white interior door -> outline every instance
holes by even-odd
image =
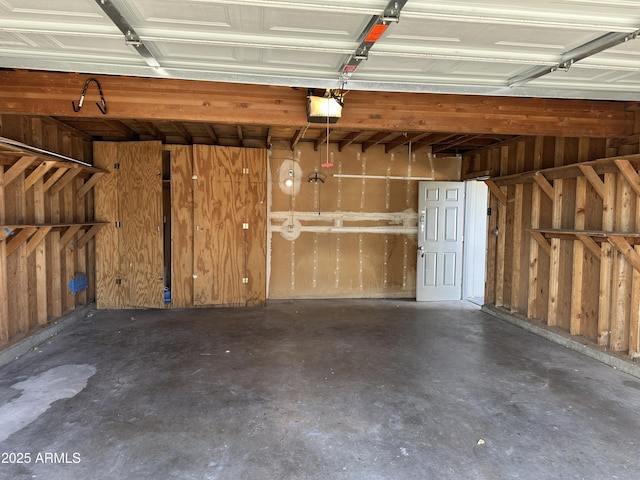
[[[419,216],[416,294],[417,301],[460,300],[462,295],[463,239],[464,182],[435,182],[425,181],[419,183]]]

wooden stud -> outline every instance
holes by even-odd
[[[490,210],[490,214],[488,218],[487,239],[486,272],[485,291],[484,295],[486,304],[496,304],[497,262],[497,251],[498,239],[495,233],[498,228],[499,202],[496,197],[488,192],[487,199]],[[490,168],[499,174],[500,156],[500,150],[496,148],[488,151],[490,156]]]
[[[538,231],[532,231],[534,230],[530,231],[531,236],[535,239],[537,243],[547,255],[550,255],[552,249],[551,244],[550,244],[542,233]]]
[[[598,245],[593,239],[593,238],[586,234],[582,233],[575,233],[576,236],[582,243],[596,258],[600,259],[601,253],[601,249]]]
[[[68,243],[74,238],[76,234],[82,227],[82,225],[72,225],[67,228],[63,235],[59,238],[59,244],[61,249],[65,248]]]
[[[6,242],[4,241],[8,233],[3,228],[0,232],[0,343],[4,343],[8,341],[9,335],[9,316],[7,279],[7,265]],[[5,206],[4,183],[4,168],[0,166],[0,224],[5,224]]]
[[[630,262],[635,260],[635,256],[629,253],[625,254],[630,247],[626,240],[616,237],[612,237],[608,240],[615,248],[612,284],[611,340],[610,348],[616,351],[627,351],[628,347],[631,310],[631,285],[633,268]],[[615,213],[615,230],[620,232],[631,231],[635,230],[635,208],[636,202],[632,187],[623,177],[623,175],[618,175],[616,192]]]
[[[485,180],[485,183],[488,187],[490,191],[495,197],[502,205],[506,205],[508,201],[507,197],[503,191],[491,180]]]
[[[640,255],[631,245],[624,236],[620,235],[609,235],[608,240],[625,258],[634,269],[640,271]]]
[[[27,168],[37,159],[33,156],[24,155],[5,172],[3,181],[5,186],[6,186],[13,182],[19,176],[24,173]]]
[[[593,166],[583,165],[578,165],[578,166],[589,182],[593,187],[601,198],[605,198],[605,189],[604,182],[596,172]]]
[[[64,187],[71,183],[74,178],[80,174],[82,170],[78,168],[74,168],[67,171],[51,188],[50,194],[55,195],[62,191]]]
[[[498,201],[498,213],[497,228],[498,234],[496,252],[496,269],[495,280],[496,284],[495,291],[495,305],[500,307],[505,305],[505,275],[506,269],[505,265],[506,257],[507,229],[507,215],[508,211],[505,193],[500,188],[496,187],[501,191],[504,202],[499,199],[498,195],[493,195]],[[508,171],[508,165],[509,151],[508,147],[500,147],[500,173]],[[491,185],[487,184],[490,190],[491,192]]]
[[[599,289],[598,330],[597,344],[608,348],[610,341],[610,320],[612,312],[612,291],[614,287],[612,283],[614,258],[613,257],[613,246],[608,242],[602,242],[601,247],[600,278]],[[602,225],[604,231],[613,231],[615,227],[616,178],[617,174],[605,174],[604,183],[603,210]]]
[[[35,169],[31,173],[25,180],[25,190],[27,190],[33,186],[38,180],[42,179],[45,174],[56,164],[52,160],[43,162]]]
[[[554,196],[554,191],[553,187],[541,172],[536,172],[533,178],[535,182],[547,196],[548,198],[553,200]]]
[[[98,172],[92,175],[77,191],[77,197],[80,198],[84,197],[106,173]]]
[[[24,227],[26,228],[21,228],[19,232],[12,237],[11,241],[7,242],[6,249],[6,256],[8,257],[12,254],[32,236],[38,229],[37,227]]]
[[[45,181],[44,186],[44,191],[46,192],[51,189],[56,182],[70,169],[66,167],[58,167],[56,171]]]
[[[628,182],[631,187],[634,191],[636,195],[640,196],[640,176],[628,160],[620,159],[616,159],[615,163],[624,177]]]
[[[520,184],[515,186],[512,246],[513,251],[512,255],[513,261],[511,301],[511,309],[520,312],[526,312],[528,304],[530,235],[526,234],[531,225],[531,185]],[[516,144],[516,169],[520,171],[525,169],[526,144],[523,140]]]
[[[86,246],[89,241],[95,236],[100,229],[106,225],[106,223],[101,223],[99,224],[95,224],[90,227],[80,238],[77,243],[77,248],[81,249]]]
[[[7,266],[6,241],[0,241],[0,343],[6,343],[9,338],[9,316],[7,280]]]
[[[34,251],[40,245],[42,241],[50,231],[53,228],[50,226],[44,226],[37,228],[37,231],[28,239],[26,251],[27,256],[30,256]],[[40,268],[37,269],[40,270]]]

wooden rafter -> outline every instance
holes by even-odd
[[[362,144],[362,151],[365,152],[376,145],[380,144],[386,139],[392,135],[396,136],[400,134],[392,132],[379,132],[375,134]]]
[[[327,130],[323,130],[318,138],[314,143],[314,150],[318,150],[325,142],[326,144],[328,137],[329,139],[329,134]]]
[[[291,140],[290,145],[291,150],[295,149],[296,146],[299,142],[303,136],[306,129],[305,130],[299,129],[301,130],[297,130]]]
[[[217,135],[212,125],[208,124],[207,123],[205,127],[209,136],[213,141],[214,144],[219,144],[219,140]]]
[[[171,124],[179,133],[183,138],[187,144],[192,144],[193,142],[192,136],[190,134],[186,128],[182,123],[176,122],[171,122]]]
[[[166,137],[152,122],[142,121],[137,122],[157,140],[161,140],[164,144],[166,141]]]
[[[390,153],[399,148],[410,143],[410,142],[417,141],[430,135],[431,135],[431,132],[424,132],[420,133],[408,135],[403,134],[402,136],[395,140],[386,144],[385,145],[385,153]]]
[[[272,145],[272,131],[271,127],[268,127],[267,130],[265,142],[265,148],[270,149]]]
[[[135,131],[126,125],[122,122],[117,120],[104,120],[104,123],[113,129],[119,132],[128,140],[139,140],[139,134]]]

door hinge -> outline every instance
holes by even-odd
[[[247,284],[249,283],[249,279],[248,277],[244,277],[243,279],[242,277],[242,282],[243,284]]]
[[[115,223],[115,227],[117,228],[121,228],[121,223],[120,221],[116,221]]]
[[[249,228],[249,223],[243,223],[242,228],[244,230],[248,230]]]
[[[487,216],[491,216],[492,215],[492,211],[491,207],[488,207],[487,210]]]
[[[114,166],[114,170],[119,170],[120,168],[120,163],[115,163]]]

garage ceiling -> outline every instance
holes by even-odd
[[[525,0],[450,1],[412,0],[398,2],[399,20],[379,18],[394,3],[387,0],[225,0],[0,0],[0,67],[8,68],[232,82],[305,88],[469,94],[638,101],[640,97],[640,10],[637,0]],[[99,134],[74,124],[93,138],[129,138],[142,135],[195,137],[201,130],[211,132],[205,125],[186,125],[187,132],[172,124],[141,127],[133,120]],[[436,145],[444,153],[456,153],[506,138],[498,135],[461,137],[452,132],[448,137],[422,137],[423,142],[447,142]],[[354,72],[344,75],[344,67],[359,51],[363,39],[374,20],[389,26],[375,43],[369,46]],[[337,137],[363,143],[380,132],[337,131]],[[397,142],[398,134],[410,138],[412,132],[391,132],[381,143]],[[244,141],[236,128],[235,143]]]

